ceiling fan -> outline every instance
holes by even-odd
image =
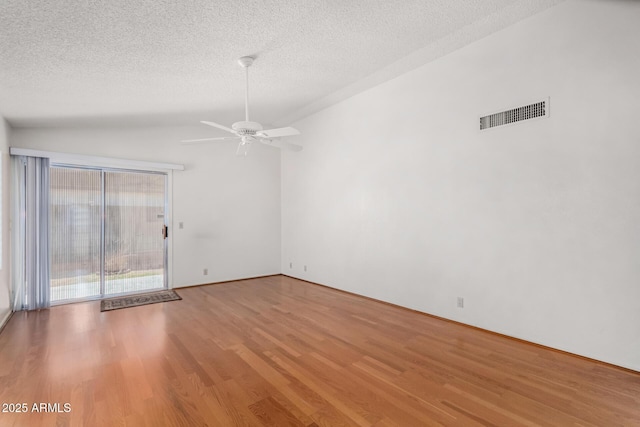
[[[230,128],[220,124],[209,121],[201,121],[201,123],[224,130],[235,135],[233,136],[183,140],[181,144],[194,144],[205,143],[213,141],[240,139],[236,154],[246,156],[252,143],[256,141],[272,146],[297,151],[302,150],[302,146],[280,140],[281,137],[291,136],[301,134],[298,130],[292,127],[287,127],[265,130],[260,123],[254,122],[249,120],[248,84],[248,69],[253,63],[255,58],[250,56],[245,56],[238,59],[238,63],[245,69],[245,120],[233,123]]]

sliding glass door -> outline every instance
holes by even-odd
[[[166,288],[166,268],[167,254],[166,229],[166,174],[106,169],[91,169],[54,165],[50,169],[51,238],[50,242],[51,264],[51,302],[56,303],[74,300],[94,298]]]

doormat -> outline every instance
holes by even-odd
[[[166,290],[157,292],[133,295],[107,299],[101,301],[101,312],[126,308],[150,304],[173,301],[182,299],[174,290]]]

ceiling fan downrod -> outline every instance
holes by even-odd
[[[245,56],[238,59],[238,63],[245,69],[245,121],[249,123],[249,84],[248,69],[252,64],[255,58],[249,56]]]

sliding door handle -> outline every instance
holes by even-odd
[[[165,225],[164,224],[162,232],[163,238],[163,239],[167,239],[168,237],[168,227],[169,226]]]

